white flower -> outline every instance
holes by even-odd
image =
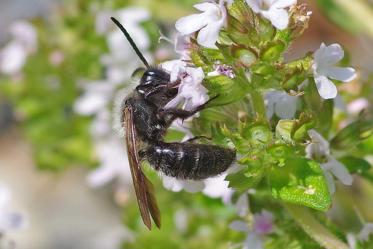
[[[234,191],[234,190],[228,187],[229,186],[229,182],[225,180],[227,174],[225,173],[221,175],[216,177],[209,178],[204,181],[205,183],[205,187],[202,192],[207,196],[211,197],[212,198],[222,198],[223,202],[226,203]]]
[[[246,0],[247,3],[252,9],[255,13],[259,13],[267,19],[271,21],[272,25],[278,29],[282,30],[288,27],[289,19],[289,14],[286,8],[290,7],[296,4],[298,0]]]
[[[21,229],[25,227],[25,220],[24,216],[20,213],[11,211],[9,208],[9,204],[11,199],[11,194],[8,188],[3,185],[0,185],[0,234],[6,233],[8,231],[12,231]]]
[[[74,111],[82,115],[90,115],[95,114],[102,110],[107,106],[111,99],[113,95],[114,87],[113,85],[106,81],[98,81],[96,82],[88,83],[83,86],[85,90],[84,94],[77,99],[74,105]]]
[[[6,45],[0,52],[0,72],[1,72],[8,75],[14,75],[18,73],[22,68],[26,61],[27,55],[27,54],[24,49],[24,48],[19,42],[13,41]]]
[[[333,82],[329,79],[340,80],[338,81],[348,82],[352,80],[356,77],[356,73],[354,69],[350,67],[341,68],[335,66],[339,61],[343,59],[344,55],[344,51],[339,44],[334,44],[326,46],[323,42],[320,47],[314,54],[314,62],[312,66],[314,76],[317,88],[319,93],[322,98],[327,99],[335,98],[337,95],[337,89]]]
[[[131,174],[128,162],[127,153],[126,155],[125,147],[120,140],[113,136],[109,139],[103,140],[97,142],[95,147],[98,158],[100,162],[100,166],[88,175],[87,179],[88,185],[95,188],[100,187],[110,182],[115,179],[118,180],[120,185],[129,185],[131,182]]]
[[[369,236],[373,234],[373,223],[367,223],[365,224],[364,224],[363,228],[358,235],[359,240],[363,241],[367,241],[369,240]]]
[[[26,62],[27,57],[32,53],[36,51],[37,47],[37,35],[35,30],[32,25],[24,21],[17,21],[11,25],[9,31],[11,35],[12,39],[5,47],[0,50],[0,72],[9,75],[15,75],[20,72],[22,68]]]
[[[163,184],[165,188],[170,190],[174,192],[179,192],[183,190],[190,193],[202,192],[204,194],[212,198],[221,198],[226,204],[234,190],[228,188],[229,182],[225,181],[226,173],[223,174],[216,177],[212,177],[207,179],[198,181],[196,180],[180,180],[173,177],[162,175]]]
[[[208,99],[207,90],[202,84],[202,82],[205,76],[201,67],[197,68],[187,67],[185,62],[178,60],[172,60],[174,61],[169,61],[162,64],[162,68],[169,72],[171,76],[171,82],[180,79],[181,83],[179,87],[177,96],[168,103],[165,107],[166,109],[175,107],[181,103],[183,103],[184,110],[191,110],[196,107],[205,103]]]
[[[243,247],[245,249],[263,249],[263,238],[264,236],[273,232],[273,215],[269,212],[265,210],[261,210],[263,211],[254,215],[254,222],[252,227],[248,226],[247,222],[240,220],[235,220],[228,226],[232,229],[236,231],[248,233]]]
[[[297,102],[298,98],[296,96],[292,96],[288,95],[285,91],[272,90],[274,91],[268,91],[265,95],[265,101],[267,109],[266,112],[267,116],[269,119],[275,114],[282,119],[289,119],[293,118],[296,112],[297,106]]]
[[[206,2],[194,5],[194,7],[203,13],[195,14],[181,18],[176,22],[175,26],[178,31],[183,35],[189,35],[197,31],[199,31],[197,38],[197,42],[201,45],[210,48],[216,48],[215,44],[218,38],[220,30],[224,25],[226,20],[226,10],[224,6],[224,1],[220,0],[219,4],[211,2]]]
[[[363,98],[358,98],[347,105],[347,109],[349,113],[356,114],[360,113],[363,110],[369,107],[369,101],[367,99]]]
[[[38,45],[37,44],[37,33],[35,29],[29,22],[23,21],[18,21],[14,23],[13,23],[10,28],[10,33],[12,37],[12,40],[14,40],[22,44],[22,45],[27,52],[28,53],[32,53],[36,51]]]
[[[116,26],[108,33],[106,37],[109,50],[109,54],[103,55],[100,62],[107,67],[106,73],[107,75],[107,80],[114,84],[121,84],[129,79],[131,75],[141,62],[131,46],[122,33]],[[147,53],[150,46],[150,39],[147,33],[140,24],[150,18],[150,13],[145,9],[134,7],[118,10],[113,14],[125,27],[141,51],[151,64],[151,56]],[[100,15],[98,18],[101,19]]]
[[[228,65],[222,64],[217,64],[215,65],[214,66],[214,71],[208,73],[207,75],[210,77],[215,76],[224,75],[232,79],[234,79],[236,76],[234,72],[232,67]]]
[[[351,185],[353,181],[352,175],[348,171],[345,166],[334,158],[330,153],[330,148],[329,144],[319,133],[314,130],[309,130],[308,133],[312,141],[306,148],[306,153],[308,158],[314,158],[318,159],[325,158],[328,162],[320,164],[322,169],[323,169],[328,185],[330,193],[335,193],[335,184],[333,179],[333,175],[341,182],[345,185]]]
[[[191,193],[195,193],[200,191],[204,189],[205,185],[203,181],[187,180],[179,180],[173,177],[165,176],[167,175],[162,175],[163,185],[165,188],[170,190],[174,192],[179,192],[183,190],[184,190]]]

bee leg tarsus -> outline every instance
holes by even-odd
[[[202,136],[196,136],[185,141],[183,142],[186,143],[191,143],[197,140],[202,139],[210,140],[211,142],[212,138],[206,136],[200,135]]]

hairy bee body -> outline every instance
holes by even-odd
[[[161,171],[166,175],[181,179],[190,179],[199,180],[218,175],[226,170],[231,164],[235,158],[235,150],[214,145],[196,144],[190,142],[178,143],[166,143],[163,139],[169,127],[175,119],[185,119],[192,116],[206,107],[209,101],[191,110],[187,110],[176,108],[164,108],[177,95],[180,81],[170,82],[170,74],[161,69],[151,67],[141,53],[126,30],[115,18],[111,18],[116,25],[120,28],[135,51],[147,68],[143,73],[139,84],[131,95],[125,98],[121,107],[121,121],[126,134],[125,138],[127,146],[127,151],[132,178],[141,216],[146,226],[151,229],[151,216],[157,226],[161,226],[160,212],[154,196],[154,188],[143,172],[140,161],[146,159],[154,169]]]
[[[214,145],[186,143],[171,143],[159,142],[156,144],[152,145],[147,148],[146,155],[147,159],[152,166],[166,175],[180,179],[188,179],[199,180],[218,175],[227,170],[227,169],[235,158],[235,151],[233,150]]]

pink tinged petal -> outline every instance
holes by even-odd
[[[297,2],[297,0],[277,0],[275,1],[274,1],[272,5],[271,6],[271,7],[278,8],[278,9],[290,7],[296,4]]]
[[[246,2],[251,8],[255,13],[259,13],[261,5],[261,0],[246,0]]]
[[[169,102],[168,102],[164,108],[167,109],[176,107],[179,103],[181,103],[184,99],[181,95],[177,95],[176,97]]]
[[[337,89],[333,82],[328,79],[327,77],[323,76],[316,76],[315,79],[316,85],[319,93],[322,98],[327,99],[332,99],[336,97],[337,95]]]
[[[270,20],[273,26],[280,30],[287,28],[289,21],[289,16],[287,11],[283,9],[270,8],[268,11],[261,11],[262,15],[269,20]]]
[[[249,229],[247,223],[243,221],[239,220],[236,220],[234,221],[229,224],[229,228],[236,231],[243,232],[249,232]]]
[[[191,34],[199,30],[208,24],[208,20],[206,15],[202,14],[195,14],[181,18],[176,22],[175,26],[176,30],[182,34],[180,35],[186,35]]]
[[[269,212],[264,210],[259,214],[255,214],[254,217],[254,231],[258,234],[263,235],[272,233],[273,229],[273,215]]]
[[[349,67],[342,68],[340,67],[329,67],[326,72],[326,76],[333,79],[345,82],[347,82],[351,81],[357,77],[355,69]]]
[[[355,114],[359,113],[363,110],[369,107],[369,102],[368,100],[363,98],[358,98],[360,99],[357,99],[348,104],[347,108],[348,112]]]

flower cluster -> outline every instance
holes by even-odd
[[[36,30],[34,28],[29,22],[25,21],[17,21],[12,24],[9,28],[9,33],[11,38],[8,44],[0,50],[0,73],[12,76],[17,76],[20,72],[26,62],[27,57],[32,54],[36,52],[38,46]]]

